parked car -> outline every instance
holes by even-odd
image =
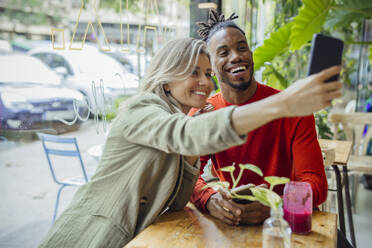
[[[32,49],[29,54],[41,60],[52,69],[56,71],[62,78],[62,84],[66,87],[78,90],[84,94],[89,103],[93,114],[103,114],[110,110],[115,100],[121,96],[126,95],[134,95],[137,91],[139,85],[139,81],[137,76],[129,72],[119,63],[114,59],[104,54],[100,53],[96,47],[85,45],[82,50],[55,50],[51,47],[43,47]]]
[[[22,130],[52,128],[55,129],[69,129],[75,119],[74,128],[78,127],[81,121],[78,117],[76,120],[77,112],[83,119],[88,113],[87,105],[84,105],[84,96],[79,92],[75,90],[60,87],[60,77],[37,59],[29,56],[17,54],[0,55],[0,66],[1,70],[0,77],[0,130]],[[75,104],[76,109],[74,109],[74,100]],[[60,132],[60,130],[55,131]]]

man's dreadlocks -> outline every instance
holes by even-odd
[[[203,22],[198,22],[197,24],[199,27],[198,33],[202,40],[207,42],[210,40],[214,33],[224,28],[229,27],[235,28],[242,32],[245,36],[245,32],[242,29],[237,26],[233,20],[238,18],[238,16],[234,13],[232,13],[230,17],[225,20],[225,18],[224,14],[219,15],[217,11],[213,9],[210,9],[209,13],[209,17],[207,23]]]

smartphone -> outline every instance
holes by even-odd
[[[248,184],[246,185],[241,185],[231,190],[231,193],[235,193],[241,195],[252,195],[250,188],[255,185],[251,184]],[[233,201],[237,203],[244,204],[251,203],[252,201],[244,199],[238,199],[234,198]]]
[[[308,66],[308,71],[307,76],[317,73],[332,66],[337,65],[341,65],[344,43],[342,40],[332,37],[320,34],[315,34],[313,38],[312,43],[309,63]],[[339,75],[338,74],[329,78],[324,82],[329,82],[338,80]]]

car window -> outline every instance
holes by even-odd
[[[58,76],[50,69],[47,66],[37,59],[30,56],[18,55],[11,55],[7,56],[0,56],[0,68],[5,69],[0,75],[0,82],[7,83],[27,83],[50,84],[59,84],[60,80]]]
[[[39,54],[34,54],[33,56],[39,59],[45,63],[46,64],[48,64],[47,57],[48,57],[46,53],[37,53]]]
[[[118,62],[114,59],[106,55],[100,53],[98,52],[88,51],[79,54],[77,53],[71,53],[71,58],[77,65],[79,69],[80,73],[98,73],[105,72],[105,73],[114,75],[116,73],[121,73],[123,72],[123,68],[119,62]]]
[[[54,70],[55,69],[59,67],[65,67],[69,75],[73,75],[73,73],[67,61],[61,56],[56,54],[48,53],[36,53],[31,56],[33,56],[39,59],[43,62],[50,68]]]
[[[67,61],[61,56],[56,54],[49,54],[50,58],[50,62],[49,66],[53,69],[55,69],[59,67],[63,67],[67,69],[68,74],[72,75],[72,72],[69,66]]]

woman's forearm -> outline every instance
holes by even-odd
[[[269,122],[278,118],[286,117],[305,116],[310,115],[317,111],[330,105],[332,100],[341,96],[342,94],[342,83],[338,82],[333,82],[325,83],[325,80],[340,72],[341,67],[337,66],[321,71],[321,72],[300,80],[293,84],[285,90],[262,100],[236,108],[232,115],[232,125],[236,132],[240,135],[246,134],[251,131]]]
[[[243,135],[273,120],[278,118],[283,117],[282,107],[280,105],[280,97],[278,94],[264,99],[263,100],[242,106],[236,108],[232,114],[232,125],[235,130],[239,135]]]

